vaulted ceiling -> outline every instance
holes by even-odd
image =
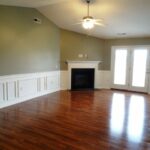
[[[75,24],[78,23],[85,15],[86,17],[87,10],[87,6],[85,2],[85,0],[0,0],[0,4],[9,5],[21,6],[28,7],[33,7],[37,9],[43,14],[47,17],[53,22],[61,28],[81,33],[89,34],[97,37],[104,38],[109,38],[132,37],[150,37],[150,0],[92,0],[92,2],[90,6],[90,15],[97,19],[103,18],[106,25],[105,27],[101,27],[97,26],[93,29],[88,32],[84,29],[82,27],[80,24]],[[126,33],[126,35],[125,35],[121,33]]]
[[[48,5],[57,3],[65,1],[66,0],[0,0],[0,4],[3,5],[15,6],[28,7],[35,8],[43,6],[47,6]]]

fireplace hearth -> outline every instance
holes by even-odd
[[[94,79],[95,69],[91,68],[74,68],[72,69],[71,70],[71,90],[94,90]]]

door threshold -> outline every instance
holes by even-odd
[[[111,90],[115,90],[124,92],[128,92],[132,93],[135,92],[133,93],[145,94],[149,94],[146,92],[134,91],[133,91],[122,89],[111,88]]]

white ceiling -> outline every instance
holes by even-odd
[[[124,33],[128,34],[122,37],[150,37],[150,0],[92,0],[92,3],[90,7],[90,14],[96,19],[98,19],[103,18],[106,25],[106,27],[96,27],[89,32],[88,34],[98,37],[103,38],[119,38],[123,36],[116,34],[120,33]],[[10,5],[14,5],[28,7],[32,7],[37,8],[40,12],[46,16],[57,25],[62,28],[73,31],[87,34],[87,31],[83,29],[81,25],[75,24],[76,23],[80,21],[86,14],[87,8],[86,4],[84,0],[0,0],[0,4]]]

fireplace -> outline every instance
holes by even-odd
[[[93,86],[90,86],[90,88],[80,87],[80,89],[90,89],[96,89],[100,87],[99,82],[99,74],[98,67],[100,62],[101,64],[101,61],[66,61],[68,64],[68,74],[64,75],[66,76],[67,79],[68,77],[67,83],[68,81],[68,85],[67,89],[71,90],[69,89],[79,90],[79,86],[77,89],[77,85],[75,86],[76,85],[72,85],[76,82],[72,81],[75,77],[72,78],[73,75],[72,72],[73,69],[90,69],[94,70],[94,74],[92,78],[90,78],[89,82],[91,79],[95,81],[94,82],[93,85],[94,83],[94,88],[93,87]]]
[[[71,71],[71,90],[93,90],[94,88],[94,79],[95,69],[91,68],[93,69],[89,68],[72,68]]]

